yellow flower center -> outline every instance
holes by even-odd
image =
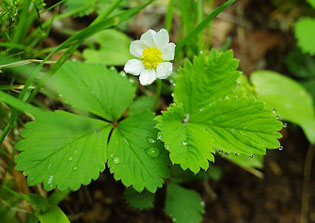
[[[143,54],[141,58],[143,59],[143,63],[145,67],[145,68],[149,69],[153,69],[157,67],[162,60],[162,54],[160,50],[158,48],[154,47],[149,47],[151,48],[146,48],[143,50]]]

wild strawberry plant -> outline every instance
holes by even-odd
[[[14,146],[20,152],[15,159],[15,168],[27,177],[27,183],[31,186],[42,184],[46,192],[57,188],[61,191],[77,190],[83,185],[88,185],[93,180],[97,180],[101,172],[108,168],[114,178],[128,188],[125,194],[128,202],[135,207],[142,209],[153,207],[154,192],[166,185],[165,211],[177,222],[201,222],[205,204],[196,192],[182,187],[174,181],[172,170],[179,165],[182,171],[191,171],[195,174],[200,173],[201,169],[207,171],[215,162],[215,154],[223,154],[231,159],[259,157],[266,154],[266,149],[279,149],[280,131],[283,125],[271,108],[255,97],[246,77],[238,69],[238,60],[234,58],[232,51],[221,51],[214,49],[206,53],[197,53],[190,59],[186,59],[176,69],[172,62],[177,53],[207,25],[213,18],[234,1],[230,0],[216,10],[187,35],[177,46],[170,42],[168,31],[163,29],[157,32],[148,29],[139,39],[130,43],[130,54],[137,58],[123,57],[127,60],[123,71],[107,66],[112,63],[103,63],[99,57],[96,64],[93,59],[99,50],[84,51],[83,55],[89,62],[76,61],[67,59],[85,39],[104,29],[114,26],[134,15],[146,5],[131,9],[124,13],[108,18],[109,11],[105,10],[104,14],[87,28],[67,40],[48,55],[30,78],[18,99],[0,91],[0,100],[16,108],[12,116],[13,123],[19,113],[18,110],[32,114],[36,120],[27,123],[21,133],[23,139]],[[44,111],[26,103],[33,99],[42,86],[55,92],[64,102],[69,110]],[[41,79],[33,92],[29,92],[28,87],[35,79],[37,73],[52,54],[68,47],[65,54],[48,72],[48,78]],[[162,112],[159,103],[162,84],[169,86],[168,96],[172,101]],[[156,79],[157,85],[153,97],[148,95],[138,96],[141,89],[150,87]],[[51,209],[59,213],[56,203],[46,203],[43,210]],[[120,36],[124,43],[128,42],[127,37],[108,30],[107,35]],[[1,135],[2,141],[11,127],[11,121]],[[125,73],[139,76],[140,86],[134,78]],[[111,62],[120,66],[122,59]],[[74,1],[69,1],[67,7],[73,7]],[[116,8],[120,1],[115,1],[112,7]],[[173,80],[173,84],[169,85],[167,78]],[[107,47],[104,43],[99,51]]]

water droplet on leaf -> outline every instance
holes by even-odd
[[[283,124],[283,128],[287,128],[287,123],[284,122]]]
[[[152,147],[148,149],[147,148],[146,153],[147,155],[153,158],[155,158],[159,157],[160,153],[160,150],[159,149],[155,147]]]
[[[273,110],[274,115],[277,111],[276,109],[273,109]]]
[[[118,157],[114,157],[113,159],[113,163],[116,164],[116,165],[120,163],[120,159]]]
[[[183,146],[186,146],[187,144],[187,142],[185,141],[183,141]]]
[[[73,170],[75,171],[79,168],[76,166],[72,168],[74,169]]]
[[[253,154],[249,156],[249,158],[253,158],[254,156],[254,154]]]
[[[70,156],[68,160],[71,161],[73,160],[73,157]]]
[[[156,143],[156,140],[152,138],[147,138],[147,141],[152,144]]]
[[[284,149],[283,146],[280,146],[279,149],[281,151]]]

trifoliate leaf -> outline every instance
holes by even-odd
[[[263,103],[253,98],[248,97],[235,96],[235,89],[239,75],[237,69],[237,62],[230,51],[224,53],[212,50],[209,55],[202,55],[194,59],[194,63],[186,62],[184,67],[180,72],[176,80],[175,91],[175,104],[156,118],[158,122],[157,128],[161,131],[160,133],[161,139],[165,144],[166,149],[170,151],[170,158],[173,163],[180,164],[183,169],[189,169],[196,173],[202,168],[206,170],[209,166],[208,160],[214,161],[214,156],[215,148],[228,153],[241,153],[246,155],[257,154],[265,154],[267,148],[274,149],[280,146],[278,140],[281,136],[278,132],[282,127],[282,123],[277,120],[271,109],[269,110],[265,109]]]
[[[173,222],[182,223],[197,223],[202,221],[202,215],[204,211],[205,204],[198,193],[192,190],[186,189],[178,185],[170,182],[167,186],[167,191],[165,205],[165,210],[168,215],[172,218]]]
[[[132,188],[128,188],[125,192],[124,194],[127,201],[130,206],[140,210],[153,208],[154,204],[154,194],[149,192],[145,190],[141,192],[140,193],[135,190]]]
[[[129,49],[131,40],[128,36],[123,33],[113,29],[109,29],[98,33],[93,36],[94,40],[99,44],[99,49],[92,49],[88,48],[83,51],[83,56],[86,60],[94,63],[98,63],[106,65],[124,65],[128,60],[132,58]]]
[[[128,115],[131,116],[145,112],[147,112],[152,111],[154,106],[155,100],[155,98],[150,96],[143,96],[138,98],[137,98],[133,104],[128,108]]]
[[[315,46],[314,42],[315,36],[315,19],[311,18],[304,18],[295,23],[295,38],[296,36],[298,42],[297,43],[298,45],[304,53],[308,53],[311,55],[315,55]]]
[[[114,173],[114,178],[117,180],[121,180],[124,185],[128,186],[132,185],[139,192],[145,188],[151,192],[155,192],[157,188],[162,186],[165,178],[169,177],[168,159],[161,144],[157,142],[157,130],[153,128],[156,124],[153,118],[153,113],[147,112],[133,116],[122,121],[118,125],[118,127],[113,130],[108,147],[108,164],[111,173]]]
[[[135,94],[135,89],[126,77],[122,77],[115,69],[108,69],[103,65],[78,62],[67,62],[61,67],[55,75],[53,80],[52,87],[58,91],[65,99],[68,103],[76,108],[93,113],[108,120],[118,120],[124,111],[131,102]]]
[[[268,107],[276,109],[276,114],[279,115],[280,119],[292,122],[300,126],[303,130],[308,139],[311,143],[315,143],[315,117],[314,108],[313,104],[312,99],[307,91],[297,82],[285,76],[275,72],[264,70],[259,71],[255,71],[251,76],[251,81],[256,87],[258,99],[259,98],[265,102],[266,102]]]
[[[224,97],[231,93],[237,84],[236,80],[240,77],[240,72],[236,70],[238,66],[238,60],[234,59],[232,51],[220,52],[213,49],[209,55],[202,54],[194,58],[193,64],[186,60],[184,67],[179,70],[179,74],[175,81],[174,98],[176,104],[182,104],[186,113],[198,110],[202,107],[222,97]]]
[[[61,111],[57,111],[53,113],[48,112],[43,115],[37,116],[37,120],[26,124],[26,128],[20,134],[25,138],[16,144],[16,148],[22,152],[16,157],[16,169],[24,172],[27,177],[27,181],[30,186],[38,184],[42,182],[45,190],[51,190],[57,187],[61,190],[65,190],[69,188],[76,191],[82,184],[86,185],[90,183],[91,179],[97,179],[100,171],[104,171],[106,159],[107,139],[111,128],[108,123],[94,119],[80,116]]]

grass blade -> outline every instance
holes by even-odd
[[[226,8],[236,1],[237,0],[229,0],[220,6],[216,9],[210,14],[199,24],[182,40],[177,44],[176,50],[176,54],[191,40],[196,36],[204,29],[206,28],[209,23],[210,22],[219,14]]]

